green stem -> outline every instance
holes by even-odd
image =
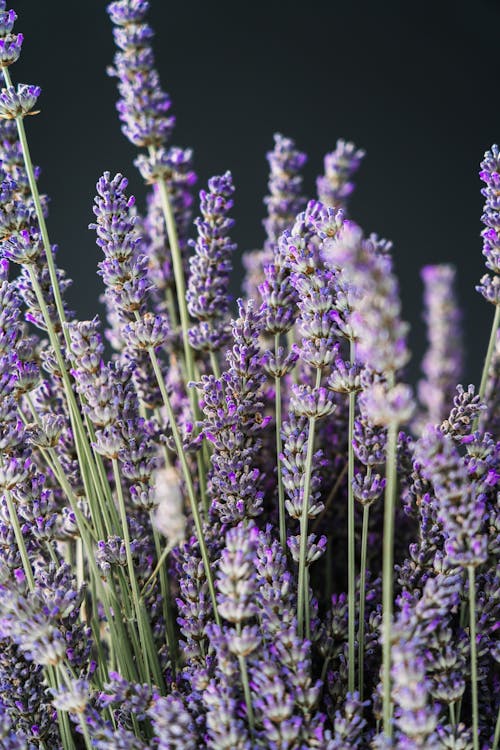
[[[157,183],[159,189],[167,233],[171,252],[173,269],[176,288],[178,305],[182,331],[183,345],[188,381],[194,380],[194,360],[193,351],[190,345],[188,336],[189,324],[189,318],[187,306],[183,263],[178,238],[177,230],[174,216],[168,192],[166,181],[162,177]]]
[[[317,516],[312,525],[311,531],[315,532],[318,528],[321,522],[336,496],[339,490],[342,485],[345,475],[348,470],[348,463],[345,463],[339,475],[336,480],[334,485],[327,498],[324,504],[324,508],[322,512]]]
[[[245,657],[239,654],[238,658],[240,673],[246,705],[248,721],[251,734],[254,735],[255,723],[248,674]],[[239,623],[236,628],[238,635],[241,635],[241,626]]]
[[[495,350],[497,332],[500,322],[500,305],[496,305],[488,347],[483,368],[479,394],[481,400],[483,400],[485,395],[492,358]]]
[[[210,359],[213,375],[218,379],[220,379],[221,375],[220,369],[216,354],[214,351],[210,351]]]
[[[172,551],[172,547],[167,546],[162,552],[152,573],[146,582],[143,586],[141,590],[141,600],[150,593],[150,589],[154,583],[159,574],[161,568],[165,563],[169,553]]]
[[[113,458],[112,463],[114,479],[116,487],[118,502],[118,508],[121,521],[123,538],[125,545],[128,571],[133,603],[137,622],[146,671],[146,681],[150,683],[151,679],[150,667],[152,669],[157,686],[164,689],[164,682],[155,649],[149,621],[142,600],[141,602],[132,556],[126,509],[117,458]]]
[[[455,728],[456,726],[455,703],[450,703],[449,706],[449,713],[451,726]]]
[[[154,348],[150,347],[148,350],[166,410],[179,460],[180,461],[196,532],[210,594],[216,623],[220,625],[220,617],[217,608],[216,595],[213,577],[202,525],[200,513],[189,466],[187,460],[182,441],[172,408],[159,363]]]
[[[364,683],[364,650],[365,628],[365,608],[366,586],[367,553],[370,506],[366,504],[363,508],[363,518],[361,548],[360,573],[359,612],[358,649],[358,669],[359,685],[358,689],[360,697],[360,701],[363,701]]]
[[[78,717],[79,724],[81,728],[87,750],[92,750],[92,746],[93,747],[88,728],[84,715],[79,712]],[[70,678],[64,666],[60,664],[58,668],[59,673],[62,677],[67,687],[71,690],[72,686]],[[69,670],[73,679],[76,679],[76,677],[73,672],[73,671],[68,663],[67,667]],[[66,713],[64,715],[68,716]]]
[[[493,747],[492,745],[492,750],[497,750],[499,745],[500,739],[500,706],[499,706],[494,736]]]
[[[159,568],[160,589],[162,600],[163,616],[165,624],[167,642],[174,680],[175,679],[177,646],[175,636],[174,613],[173,615],[167,571],[165,564],[161,564]],[[154,521],[152,511],[150,517],[156,554],[158,562],[162,559],[162,546],[159,534],[154,525]],[[141,592],[141,599],[144,593]]]
[[[303,504],[300,522],[300,539],[299,558],[298,581],[298,599],[297,606],[298,632],[300,639],[305,637],[309,639],[310,635],[305,628],[305,624],[306,616],[305,609],[309,607],[309,593],[306,589],[307,581],[306,571],[309,503],[313,456],[316,418],[310,416],[305,468],[303,500]],[[315,387],[318,389],[321,381],[321,370],[319,368],[316,374],[316,383]]]
[[[295,343],[295,334],[293,326],[286,334],[287,344],[289,351],[291,351]],[[295,366],[292,371],[292,380],[294,384],[298,384],[298,372]]]
[[[476,607],[475,584],[475,569],[472,565],[468,567],[469,595],[469,613],[470,635],[471,669],[471,697],[472,701],[473,739],[473,746],[474,750],[479,750],[479,726],[478,703],[477,659],[476,628]]]
[[[35,294],[46,325],[49,337],[63,380],[68,406],[69,415],[81,472],[92,518],[100,538],[104,538],[104,529],[100,512],[103,505],[96,501],[87,474],[87,469],[93,469],[93,460],[89,445],[83,427],[81,417],[63,357],[59,340],[53,326],[43,294],[34,270],[32,266],[27,266]],[[98,485],[94,484],[96,490]]]
[[[382,683],[383,687],[383,721],[384,733],[392,739],[391,702],[391,639],[393,608],[393,560],[394,552],[393,548],[394,534],[396,482],[396,459],[398,427],[396,422],[389,426],[387,439],[386,458],[386,479],[383,540],[383,571],[382,575],[383,599],[382,629],[383,645]]]
[[[348,439],[348,561],[348,692],[353,693],[355,689],[355,629],[356,607],[355,601],[356,595],[356,571],[355,548],[355,516],[353,487],[354,471],[354,455],[352,442],[354,433],[355,402],[356,398],[355,391],[350,391],[349,396]]]
[[[245,658],[242,656],[238,657],[239,664],[245,699],[245,702],[247,710],[248,721],[251,733],[253,734],[255,726],[254,719],[248,675]]]
[[[9,516],[14,532],[18,548],[20,553],[24,571],[27,579],[30,590],[34,590],[35,586],[35,582],[33,572],[27,551],[19,520],[10,490],[5,490],[4,494],[6,499]]]
[[[280,456],[282,453],[282,441],[281,432],[282,410],[281,379],[278,375],[275,379],[275,399],[276,421],[276,441],[277,463],[278,497],[279,523],[280,542],[283,549],[286,551],[286,541],[287,537],[286,530],[285,497]],[[277,359],[279,346],[279,334],[275,334],[275,354]]]

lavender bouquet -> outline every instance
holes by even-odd
[[[268,156],[270,172],[264,247],[245,255],[245,297],[234,311],[228,290],[236,245],[231,239],[234,187],[231,172],[212,177],[195,199],[191,150],[169,145],[175,122],[154,64],[147,0],[118,0],[107,6],[118,50],[110,74],[118,79],[118,111],[124,134],[141,151],[135,162],[147,186],[146,211],[138,212],[123,175],[106,172],[98,179],[92,227],[100,250],[106,320],[78,321],[63,299],[70,281],[59,267],[46,224],[48,200],[39,191],[23,120],[37,113],[38,86],[12,83],[10,68],[20,56],[23,37],[14,31],[16,14],[0,0],[0,63],[4,79],[0,101],[0,745],[7,750],[147,750],[281,750],[367,748],[474,750],[499,747],[500,485],[499,403],[500,355],[500,150],[494,145],[480,166],[485,200],[483,250],[488,270],[477,289],[496,310],[480,388],[458,386],[462,353],[459,311],[454,292],[455,269],[445,264],[422,269],[429,342],[416,397],[403,377],[409,353],[389,241],[364,233],[347,210],[363,151],[341,140],[326,157],[314,200],[304,197],[301,172],[307,157],[279,133]]]

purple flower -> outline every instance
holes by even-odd
[[[258,528],[241,523],[228,531],[225,541],[226,545],[222,552],[217,576],[218,602],[218,609],[223,618],[234,625],[239,625],[244,622],[252,619],[257,612],[257,606],[255,600],[256,589],[254,580],[252,575],[258,536]]]
[[[0,30],[0,51],[0,68],[8,67],[17,61],[20,55],[23,42],[23,34],[13,34],[1,35],[1,31],[6,29],[4,25]]]
[[[120,97],[117,107],[124,134],[134,145],[142,147],[160,146],[169,138],[175,123],[175,118],[169,114],[171,103],[169,95],[162,91],[158,74],[154,67],[154,57],[151,45],[153,32],[150,26],[144,22],[144,17],[149,7],[149,3],[135,0],[119,0],[108,5],[108,12],[115,27],[113,34],[120,51],[115,54],[114,67],[109,69],[109,74],[117,78]]]
[[[309,430],[309,421],[307,417],[297,417],[293,412],[282,427],[283,453],[280,457],[282,464],[283,482],[287,496],[286,505],[287,511],[291,517],[300,520],[302,514],[305,482],[305,468]],[[312,472],[309,499],[308,517],[314,518],[322,512],[324,506],[320,499],[321,495],[319,490],[321,479],[317,470],[320,465],[322,454],[320,450],[313,455],[313,466],[316,470]]]
[[[498,195],[500,187],[500,152],[498,147],[495,143],[485,154],[481,165],[480,178],[486,185],[481,191],[485,201],[483,214],[481,218],[486,228],[481,233],[483,240],[483,254],[486,259],[486,266],[496,275],[500,274],[500,203]]]
[[[153,725],[158,750],[197,750],[200,746],[200,739],[197,731],[195,719],[189,712],[186,700],[180,695],[172,694],[166,697],[157,699],[149,709],[148,713]]]
[[[466,465],[450,436],[444,435],[436,428],[429,428],[416,446],[415,457],[421,466],[423,477],[432,483],[437,503],[439,517],[442,523],[446,536],[445,549],[452,563],[462,566],[477,566],[484,562],[487,556],[487,540],[484,530],[484,522],[485,502],[478,483],[469,478]]]
[[[350,180],[358,169],[365,155],[365,151],[357,148],[353,143],[338,139],[335,150],[325,155],[324,162],[324,175],[319,176],[316,181],[318,197],[321,202],[328,206],[345,209],[347,201],[354,189],[354,183]]]
[[[399,746],[403,746],[403,740],[409,740],[412,744],[403,747],[428,748],[432,746],[428,740],[436,728],[438,719],[437,709],[429,702],[429,682],[426,678],[424,660],[416,654],[412,643],[403,641],[394,645],[391,650],[392,662],[391,674],[393,679],[392,696],[395,703],[395,722]]]
[[[206,417],[201,424],[201,433],[214,445],[209,491],[213,501],[213,511],[222,523],[236,524],[246,518],[253,518],[260,514],[263,497],[259,484],[259,470],[253,466],[260,444],[256,433],[265,427],[270,419],[262,416],[263,405],[261,391],[265,376],[260,364],[261,358],[258,338],[262,324],[262,317],[251,301],[245,307],[240,299],[239,304],[240,317],[232,322],[232,329],[234,345],[227,353],[228,368],[219,379],[205,375],[197,386],[201,392],[199,403]]]
[[[41,87],[34,85],[22,84],[18,84],[17,87],[11,86],[0,91],[0,118],[5,119],[13,119],[20,117],[37,114],[33,109],[41,93]]]
[[[234,190],[231,173],[227,171],[224,175],[213,177],[209,180],[208,191],[202,190],[200,194],[200,202],[201,216],[195,220],[198,234],[197,240],[190,243],[196,252],[190,260],[190,274],[186,298],[190,315],[201,322],[189,330],[190,344],[197,349],[216,351],[228,340],[229,278],[232,267],[231,259],[236,247],[228,235],[234,223],[228,214],[233,205],[232,197]]]
[[[447,419],[444,420],[440,428],[443,433],[451,436],[455,441],[460,442],[464,436],[470,434],[474,421],[480,413],[486,409],[486,405],[482,402],[479,395],[475,393],[475,387],[470,383],[466,392],[461,384],[456,387],[457,392],[453,399],[453,406]]]
[[[302,209],[305,203],[305,199],[302,195],[302,180],[301,171],[307,159],[306,155],[295,148],[295,142],[290,138],[285,137],[280,134],[274,134],[275,148],[267,154],[270,170],[268,185],[269,193],[264,200],[267,207],[268,214],[263,223],[266,233],[266,238],[263,250],[244,254],[243,262],[248,274],[244,284],[245,291],[248,297],[256,298],[258,289],[263,280],[263,272],[265,267],[276,262],[276,257],[278,242],[282,232],[290,228],[294,222],[296,214]]]
[[[460,377],[462,369],[461,315],[456,302],[454,290],[455,269],[451,265],[425,266],[421,273],[425,288],[424,297],[426,310],[425,315],[427,326],[429,346],[422,362],[422,370],[426,379],[420,381],[418,391],[420,400],[426,410],[421,419],[434,424],[439,423],[444,419],[451,405],[457,381]]]
[[[296,215],[303,207],[305,200],[301,194],[302,186],[302,177],[300,172],[306,162],[307,158],[305,154],[295,149],[295,141],[278,133],[274,135],[274,149],[267,154],[270,170],[268,186],[270,194],[263,200],[268,210],[268,216],[263,222],[267,237],[266,244],[268,248],[275,248],[281,234],[293,224]]]

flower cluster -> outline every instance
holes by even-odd
[[[108,326],[97,317],[80,322],[62,299],[69,281],[57,267],[45,220],[47,199],[38,192],[39,170],[32,164],[22,119],[36,107],[39,87],[13,84],[9,72],[21,53],[22,35],[14,32],[15,13],[0,0],[0,64],[5,82],[0,101],[0,746],[13,750],[196,750],[327,750],[395,748],[402,750],[498,750],[500,739],[499,670],[500,574],[499,311],[498,294],[500,151],[494,145],[480,166],[485,198],[483,249],[490,275],[482,279],[480,292],[497,306],[480,388],[456,384],[462,357],[459,310],[453,295],[454,269],[444,264],[423,268],[424,312],[429,337],[417,407],[411,388],[401,380],[410,355],[390,242],[365,232],[344,213],[364,151],[341,139],[326,157],[316,199],[306,200],[301,170],[306,160],[292,139],[278,134],[268,158],[270,173],[263,249],[247,256],[246,296],[233,311],[229,292],[235,244],[230,239],[236,193],[230,172],[211,177],[199,196],[198,218],[191,223],[191,150],[166,146],[175,123],[154,65],[147,0],[117,0],[108,6],[118,50],[111,73],[119,79],[118,111],[126,137],[144,152],[135,160],[149,190],[142,216],[122,174],[102,173],[93,210]]]

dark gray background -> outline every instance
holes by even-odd
[[[473,290],[484,269],[479,235],[482,201],[477,173],[484,150],[500,138],[499,66],[500,6],[495,0],[411,2],[276,2],[207,2],[199,0],[152,0],[150,18],[156,32],[155,50],[164,88],[170,92],[177,121],[174,144],[193,147],[200,188],[210,175],[231,168],[237,187],[235,237],[241,250],[258,247],[263,241],[262,219],[267,177],[266,154],[276,130],[293,137],[310,156],[305,178],[308,194],[313,195],[315,177],[322,169],[322,155],[333,148],[338,137],[350,139],[367,150],[351,212],[364,228],[393,239],[406,316],[412,323],[411,343],[414,353],[411,375],[415,379],[424,345],[419,270],[424,263],[451,261],[458,265],[460,300],[466,309],[465,334],[469,353],[465,381],[478,381],[494,310]],[[105,72],[114,52],[110,25],[102,0],[34,2],[12,2],[19,17],[16,29],[26,34],[22,58],[11,71],[15,81],[41,84],[40,115],[27,121],[34,160],[43,167],[42,188],[52,196],[49,225],[52,240],[61,246],[59,261],[75,281],[69,299],[81,317],[92,317],[99,309],[100,280],[94,273],[100,255],[88,228],[95,182],[104,169],[126,173],[141,205],[144,189],[132,163],[136,152],[122,136],[115,112],[116,88]],[[235,294],[242,276],[239,264],[234,273]]]

